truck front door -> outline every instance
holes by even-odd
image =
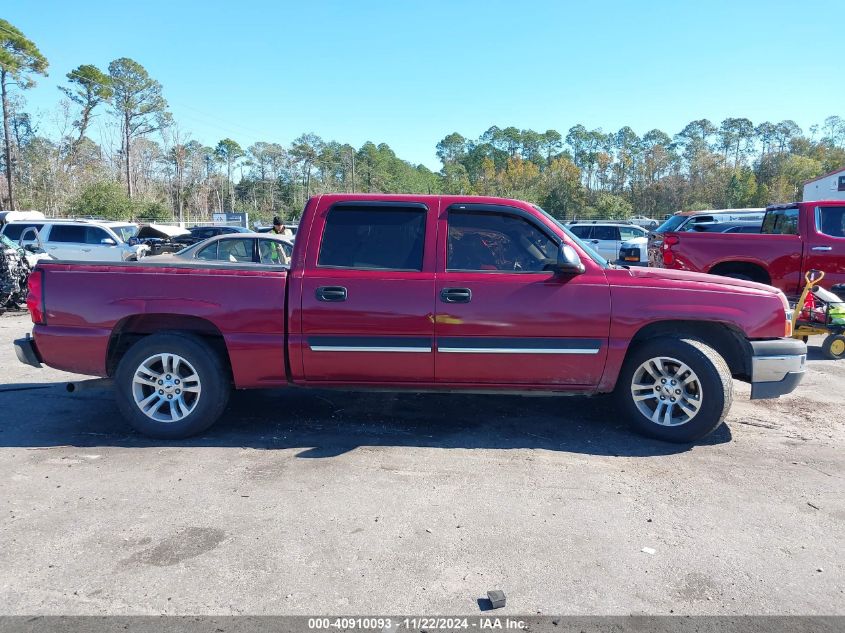
[[[603,269],[592,260],[586,261],[586,273],[561,277],[547,269],[556,259],[561,237],[533,215],[522,209],[496,205],[455,204],[440,213],[438,237],[438,270],[436,286],[436,380],[443,383],[592,386],[598,383],[603,371],[607,350],[610,319],[610,291]]]
[[[821,285],[825,288],[845,284],[845,204],[834,206],[820,206],[806,211],[814,224],[807,232],[805,250],[804,271],[814,269],[824,271],[825,275]]]
[[[434,221],[429,221],[429,208],[423,203],[341,201],[319,207],[311,227],[302,284],[300,323],[301,337],[292,336],[291,345],[301,348],[303,373],[307,382],[380,383],[405,383],[434,382],[433,323],[434,295]]]

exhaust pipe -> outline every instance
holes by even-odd
[[[69,393],[76,393],[91,389],[111,387],[113,380],[110,378],[98,378],[94,379],[70,382],[66,383],[66,391]]]

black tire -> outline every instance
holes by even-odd
[[[822,353],[824,357],[830,360],[840,360],[845,357],[845,336],[841,335],[836,335],[830,334],[824,340],[822,346]]]
[[[227,373],[219,356],[210,346],[199,337],[180,333],[162,333],[144,337],[131,347],[121,359],[114,376],[115,397],[120,411],[134,429],[147,436],[163,439],[182,439],[205,431],[218,420],[227,404],[231,389]],[[134,392],[134,377],[143,362],[158,354],[174,354],[180,356],[196,374],[200,391],[195,400],[188,402],[194,406],[187,415],[175,421],[162,421],[154,419],[143,412],[136,402]],[[176,403],[163,402],[161,407],[176,407]],[[190,397],[184,383],[185,398]],[[142,390],[150,387],[137,387]]]
[[[733,393],[731,372],[723,357],[700,340],[665,337],[645,341],[628,352],[617,382],[615,393],[618,405],[626,415],[632,427],[642,434],[668,442],[685,443],[696,441],[708,435],[722,424],[731,406]],[[660,357],[674,359],[686,365],[697,376],[700,389],[696,402],[699,406],[697,412],[685,422],[672,426],[666,426],[653,421],[642,412],[635,401],[632,392],[632,384],[639,367],[651,359]],[[677,413],[679,418],[685,416],[678,406],[667,403],[659,405]],[[655,378],[654,388],[662,387]],[[640,389],[641,394],[651,394],[648,390]],[[652,397],[644,406],[650,408]],[[656,394],[653,403],[658,404]]]

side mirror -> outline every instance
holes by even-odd
[[[576,275],[585,273],[585,267],[575,249],[567,244],[562,244],[559,249],[556,263],[552,266],[552,270],[558,275]]]
[[[103,245],[113,246],[117,244],[116,243],[114,239],[110,238],[104,238],[99,242]]]
[[[141,241],[138,237],[134,236],[132,238],[131,236],[127,242],[128,246],[135,246],[140,245]]]

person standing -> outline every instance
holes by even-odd
[[[286,237],[293,237],[293,232],[285,226],[281,219],[277,215],[273,219],[272,233],[278,235]]]

